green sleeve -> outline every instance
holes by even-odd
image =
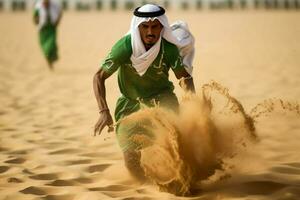
[[[102,61],[101,65],[101,69],[102,69],[107,73],[111,75],[112,74],[119,68],[119,64],[118,60],[114,54],[113,51],[111,51],[106,58]]]
[[[111,75],[112,74],[118,69],[131,54],[130,50],[128,48],[128,36],[125,36],[116,43],[112,48],[110,52],[106,58],[105,58],[101,64],[101,68],[106,72]]]
[[[179,49],[174,44],[168,43],[165,50],[167,54],[167,59],[171,69],[172,69],[176,76],[177,75],[182,74],[183,71],[186,71],[184,67],[183,61],[181,55],[180,57]]]
[[[39,13],[38,9],[34,9],[34,17],[38,16],[39,14]]]

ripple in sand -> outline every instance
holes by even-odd
[[[48,184],[45,185],[54,186],[74,186],[77,184],[73,181],[67,180],[56,180]]]
[[[6,166],[0,166],[0,173],[3,173],[10,169],[10,167]]]
[[[16,150],[18,151],[13,151],[9,152],[9,154],[18,155],[23,155],[28,153],[28,151],[24,150]]]
[[[296,162],[292,162],[294,163],[285,163],[285,165],[292,166],[293,167],[300,168],[300,163]]]
[[[145,189],[136,189],[136,193],[137,192],[141,194],[143,194],[147,193],[147,190]]]
[[[93,153],[95,152],[91,153],[88,153],[80,154],[80,156],[89,157],[94,157],[92,158],[97,157],[95,158],[104,157],[109,157],[113,155],[113,153],[102,153],[104,152],[98,153]]]
[[[103,187],[99,187],[89,188],[90,191],[123,191],[131,189],[130,187],[122,185],[108,185],[110,186]]]
[[[109,192],[105,191],[102,191],[102,195],[103,194],[111,198],[120,198],[118,197],[128,195],[127,192],[119,192],[121,191],[117,192],[113,191]]]
[[[15,128],[4,128],[2,129],[1,130],[1,131],[6,132],[15,132],[18,130]]]
[[[71,179],[74,181],[79,183],[86,184],[93,183],[94,181],[92,179],[88,178],[77,178],[75,179]]]
[[[30,175],[35,174],[27,169],[22,170],[22,172],[26,174],[32,174]]]
[[[144,197],[139,198],[135,197],[127,197],[120,200],[151,200],[154,198]]]
[[[300,173],[300,168],[290,167],[273,167],[272,166],[271,171],[282,173],[284,174],[299,175]]]
[[[47,142],[44,144],[48,147],[49,146],[50,147],[54,147],[58,148],[60,146],[64,146],[67,144],[65,143],[67,142],[63,141],[58,142],[60,141],[57,141],[53,142]]]
[[[73,137],[68,137],[64,138],[64,140],[71,141],[75,141],[79,138],[76,136],[71,136]]]
[[[277,192],[276,196],[279,197],[276,199],[291,200],[299,200],[300,192],[299,185],[298,187],[296,186],[292,186],[285,188]]]
[[[16,158],[14,159],[13,159],[5,161],[5,163],[16,164],[21,164],[25,162],[27,160],[23,158]]]
[[[54,151],[49,153],[50,155],[61,154],[71,154],[74,153],[72,154],[77,153],[79,152],[78,149],[74,149],[71,148],[67,149],[63,149]]]
[[[25,189],[20,191],[22,193],[26,194],[41,195],[46,195],[46,192],[39,188],[40,187],[31,186],[26,188]]]
[[[58,178],[58,177],[57,175],[52,173],[47,173],[49,174],[45,173],[47,174],[40,174],[32,176],[29,176],[29,178],[37,180],[54,180]]]
[[[247,187],[244,188],[245,192],[245,193],[253,195],[268,195],[273,193],[287,186],[288,185],[284,184],[268,181],[256,181],[252,182],[245,183],[243,184]]]
[[[90,164],[92,161],[88,159],[84,160],[78,160],[68,161],[67,160],[66,165],[75,165],[86,164]]]
[[[71,195],[65,194],[67,195],[48,195],[44,197],[43,198],[43,199],[48,200],[73,200],[75,196],[76,195]]]
[[[91,173],[96,172],[102,172],[103,171],[110,166],[112,165],[110,164],[98,164],[100,165],[95,165],[89,166],[87,170],[89,170],[87,171]]]
[[[56,130],[63,129],[67,127],[63,125],[57,125],[52,127],[51,128],[51,129]]]
[[[7,151],[9,150],[6,148],[0,147],[0,152]]]
[[[38,134],[43,132],[44,131],[38,129],[31,132]]]
[[[9,178],[7,180],[8,183],[20,183],[24,182],[20,179],[13,177]]]

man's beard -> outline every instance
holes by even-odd
[[[145,46],[148,51],[152,46],[154,46],[157,41],[153,42],[151,42],[145,43]],[[147,35],[146,38],[156,39],[156,36],[154,35]]]
[[[148,50],[153,46],[154,46],[155,43],[146,43],[145,46],[146,50]]]

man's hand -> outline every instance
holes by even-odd
[[[95,126],[94,132],[94,136],[98,135],[97,134],[97,133],[100,135],[104,127],[107,126],[109,127],[108,132],[114,131],[113,126],[113,120],[109,111],[106,100],[106,95],[105,86],[104,82],[110,75],[100,68],[96,74],[94,76],[93,83],[93,87],[96,99],[97,99],[98,107],[100,110],[100,116],[98,121]]]
[[[100,135],[105,126],[108,126],[108,132],[112,132],[114,130],[113,125],[113,120],[111,115],[109,111],[110,110],[106,110],[102,112],[101,111],[99,119],[96,124],[95,127],[94,132],[94,136],[98,135],[96,134],[98,133]]]
[[[179,82],[180,87],[186,92],[190,92],[195,93],[195,89],[193,80],[194,79],[190,76],[186,77],[182,77]]]

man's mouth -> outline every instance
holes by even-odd
[[[155,39],[155,35],[147,35],[146,38],[149,39]]]

